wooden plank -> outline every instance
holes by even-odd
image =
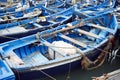
[[[77,31],[82,34],[83,34],[94,37],[95,38],[101,38],[99,36],[93,33],[88,32],[80,29],[75,30]]]
[[[87,45],[74,39],[73,39],[62,34],[58,35],[62,38],[63,38],[72,42],[84,48],[88,47],[87,46]]]
[[[99,29],[108,31],[109,32],[113,32],[115,30],[101,26],[95,24],[89,23],[87,25],[94,27]]]
[[[73,24],[70,24],[70,26],[67,24],[65,25],[68,26],[62,29],[57,30],[51,33],[42,35],[42,37],[46,37],[52,35],[62,32],[72,29],[79,27],[84,25],[84,22],[82,20],[81,22],[76,24],[76,25],[71,26]]]
[[[33,22],[32,24],[37,27],[40,28],[44,27],[42,26],[37,23]]]
[[[89,23],[88,25],[92,26],[96,28],[98,28],[102,30],[105,30],[106,28],[102,26],[100,26],[95,24]]]
[[[119,74],[120,76],[120,69],[117,70],[112,72],[111,72],[106,75],[108,76],[107,80],[119,80],[120,78]],[[104,75],[96,78],[99,78],[99,80],[102,80],[106,77]]]

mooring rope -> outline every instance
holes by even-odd
[[[104,48],[104,50],[101,52],[101,54],[98,56],[98,58],[95,60],[94,61],[91,61],[90,59],[89,60],[87,56],[83,55],[83,60],[82,60],[81,64],[83,68],[89,70],[95,69],[101,66],[104,62],[107,56],[107,53],[106,52],[108,52],[108,51],[111,47],[112,46],[111,39],[113,39],[113,37],[112,38],[110,37],[109,41],[109,40],[106,48]],[[94,64],[95,65],[97,62],[101,62],[97,65],[93,67],[89,67],[91,64]],[[106,51],[106,52],[103,51]],[[102,58],[103,58],[103,59]],[[102,59],[102,60],[101,60]]]
[[[70,58],[69,68],[68,66],[69,70],[68,68],[68,73],[66,79],[66,80],[70,80],[71,68],[71,63],[72,63]]]
[[[56,79],[48,74],[41,70],[39,71],[41,72],[53,80],[57,80]]]

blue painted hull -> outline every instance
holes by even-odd
[[[50,78],[48,76],[43,73],[44,72],[53,77],[61,74],[68,74],[69,70],[69,67],[71,67],[70,70],[72,71],[79,68],[82,69],[81,64],[81,59],[80,59],[78,60],[77,60],[73,62],[66,64],[51,68],[43,70],[39,71],[41,70],[37,70],[37,69],[32,71],[30,70],[24,72],[23,70],[23,72],[19,72],[19,75],[18,72],[15,70],[13,70],[16,76],[16,79],[19,80],[19,79],[24,80],[29,80],[27,79],[31,80],[38,79]],[[94,49],[93,51],[87,54],[87,57],[92,60],[94,61],[99,55],[99,54],[102,52],[97,49]],[[99,47],[99,49],[104,49],[105,48],[107,43]],[[36,66],[35,68],[37,68]],[[93,53],[94,52],[96,53]]]
[[[1,11],[0,16],[8,15],[11,14],[16,16],[19,17],[20,16],[24,14],[23,11],[26,13],[28,13],[32,11],[36,8],[39,8],[43,5],[41,4],[36,5],[38,6],[31,7],[22,11],[15,11],[16,7],[17,6],[13,6],[13,7],[1,10],[0,9],[0,13]],[[21,14],[21,15],[20,15],[20,14]]]
[[[61,74],[68,73],[69,69],[69,65],[71,64],[71,70],[74,70],[80,68],[80,60],[76,61],[72,63],[63,65],[56,67],[43,70],[41,70],[51,76],[60,75]],[[33,71],[32,71],[28,72],[30,71],[26,72],[19,72],[19,76],[15,70],[16,78],[18,79],[20,75],[20,79],[23,80],[28,80],[29,79],[30,80],[44,78],[48,78],[48,76],[47,76],[39,70],[35,70]]]
[[[0,59],[0,80],[15,80],[15,75],[14,74],[5,61]]]
[[[51,14],[47,15],[47,21],[38,23],[39,24],[44,27],[41,27],[41,28],[37,26],[36,28],[33,28],[29,29],[28,27],[28,30],[24,32],[13,33],[11,34],[12,33],[6,34],[1,34],[0,39],[0,43],[6,42],[12,40],[27,36],[34,34],[38,32],[40,32],[47,29],[50,29],[52,25],[53,28],[61,24],[66,23],[70,21],[71,21],[73,10],[73,8],[71,8],[69,9],[64,11],[64,10],[61,12],[55,13],[51,15],[49,15]],[[26,23],[26,26],[30,25],[32,27],[37,25],[35,25],[33,24],[37,22],[33,22],[36,21],[38,19],[40,19],[36,16],[34,17],[33,17],[26,19],[26,18],[17,22],[13,22],[8,24],[5,23],[0,26],[0,29],[6,29],[7,26],[7,28],[18,27],[22,25],[25,25]],[[55,20],[57,20],[53,22],[55,23],[50,23],[50,24],[47,22],[52,21],[54,20],[52,18],[51,20],[52,16],[54,19]],[[58,16],[56,15],[61,15],[61,17],[55,18],[55,16]],[[44,16],[44,13],[40,15],[40,16]],[[33,21],[32,23],[29,22]],[[63,18],[62,16],[63,14]]]
[[[0,53],[3,59],[6,60],[6,61],[14,71],[17,77],[18,80],[19,78],[23,80],[29,79],[29,80],[47,77],[40,71],[42,70],[46,73],[52,76],[55,75],[68,72],[70,63],[71,65],[71,70],[78,68],[81,68],[81,60],[82,58],[81,53],[86,56],[90,59],[94,61],[99,55],[102,51],[107,45],[108,41],[107,37],[109,36],[109,33],[113,33],[113,37],[116,32],[117,24],[116,17],[110,12],[106,13],[105,13],[89,18],[85,18],[84,21],[85,21],[83,25],[80,20],[76,20],[68,24],[64,24],[52,29],[43,31],[37,34],[28,36],[25,37],[20,39],[14,40],[4,43],[0,44],[1,51]],[[62,50],[56,49],[60,47],[51,44],[55,41],[63,41],[72,45],[72,49],[74,49],[77,51],[73,53],[75,54],[64,54],[67,52],[62,52]],[[96,26],[90,24],[94,23],[101,25],[101,22],[98,20],[101,20],[103,25],[105,26],[101,28],[109,29],[110,30],[97,29],[99,28],[96,29]],[[92,35],[86,34],[79,32],[78,31],[82,30],[88,32],[89,32],[94,29],[97,31],[93,34]],[[50,56],[46,56],[48,55],[51,55],[51,52],[54,55]],[[61,48],[69,48],[65,46]],[[68,37],[69,38],[65,38],[64,35]],[[19,60],[18,61],[14,61],[14,59],[15,57],[15,60]],[[49,51],[51,48],[52,52]],[[61,56],[56,56],[56,55],[60,55]],[[12,61],[13,63],[9,62]],[[80,43],[81,41],[82,45]],[[92,36],[95,35],[97,36]]]

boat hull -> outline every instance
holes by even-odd
[[[15,76],[11,69],[10,68],[5,61],[0,59],[0,80],[15,80]]]
[[[43,69],[40,68],[42,67],[34,67],[30,69],[32,70],[27,70],[21,71],[15,70],[13,69],[14,72],[16,76],[16,79],[20,79],[19,78],[22,80],[29,80],[27,79],[31,80],[35,79],[50,78],[48,76],[43,73],[45,73],[53,77],[61,74],[68,74],[69,70],[74,71],[72,70],[78,69],[82,69],[81,62],[81,57],[80,56],[76,58],[74,58],[73,62],[71,59],[71,62],[61,65],[58,66],[56,63],[56,67],[54,64],[53,67],[48,68],[50,67]],[[107,45],[107,42],[104,43],[104,44],[99,47],[99,51],[98,49],[94,49],[93,51],[86,53],[86,56],[90,59],[94,61],[100,54],[102,49],[103,50]],[[64,61],[63,63],[65,63]]]

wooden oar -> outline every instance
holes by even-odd
[[[74,26],[72,26],[72,25],[62,29],[54,31],[54,32],[48,34],[44,34],[40,36],[42,37],[45,37],[56,34],[57,33],[63,32],[71,29],[79,27],[84,25],[84,22],[82,20],[81,22]],[[66,26],[67,26],[67,25],[66,24]]]
[[[95,24],[89,23],[87,25],[97,28],[103,30],[105,30],[111,33],[115,31],[112,29],[101,26]]]
[[[71,38],[62,34],[57,35],[60,36],[60,37],[72,42],[73,43],[74,43],[84,48],[88,47],[87,46],[87,45],[81,42]]]
[[[99,36],[93,33],[88,32],[84,30],[78,29],[76,29],[74,30],[82,34],[83,34],[94,37],[95,38],[101,38]]]

